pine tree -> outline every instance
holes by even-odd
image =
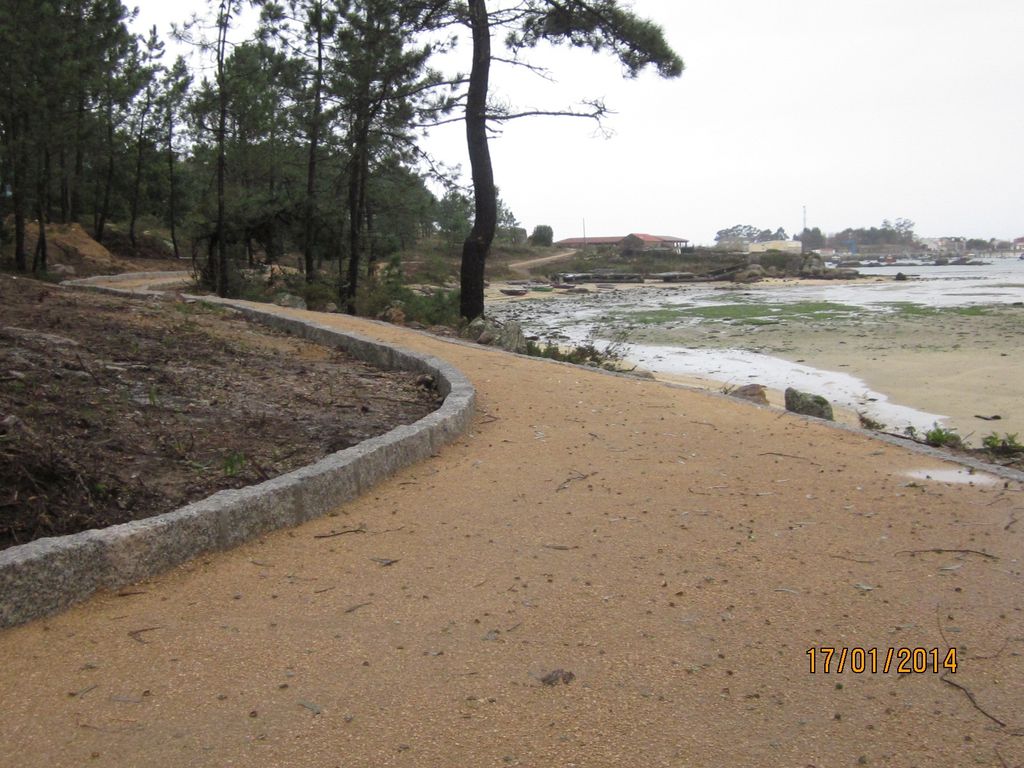
[[[432,45],[415,46],[414,35],[436,25],[436,6],[441,4],[398,2],[392,0],[354,0],[343,17],[338,32],[338,53],[344,59],[338,62],[336,89],[341,101],[342,113],[348,125],[345,140],[348,156],[348,270],[339,280],[339,297],[349,313],[354,313],[365,244],[364,230],[367,213],[367,190],[374,156],[407,149],[414,142],[408,128],[427,115],[437,115],[451,108],[450,100],[433,92],[443,84],[440,74],[427,68],[427,63],[434,50]]]
[[[136,158],[130,206],[129,239],[133,247],[136,247],[136,224],[138,216],[140,190],[143,171],[144,156],[147,145],[151,143],[149,117],[157,99],[158,78],[165,69],[158,63],[163,54],[164,45],[157,36],[157,29],[154,25],[145,41],[145,47],[140,64],[134,73],[140,85],[140,91],[143,95],[141,103],[136,103],[136,128],[135,132]]]
[[[486,0],[467,0],[464,20],[472,32],[473,56],[465,107],[467,142],[472,172],[476,214],[472,228],[464,243],[460,276],[461,284],[460,311],[464,318],[472,319],[484,314],[484,267],[496,230],[498,213],[494,178],[488,144],[488,123],[539,114],[558,114],[598,118],[606,113],[602,104],[592,103],[593,110],[587,114],[574,112],[550,113],[525,112],[517,114],[491,111],[488,104],[491,64],[494,59],[491,44],[496,29],[509,30],[505,43],[515,51],[532,47],[543,41],[612,52],[623,64],[627,76],[633,77],[648,66],[654,66],[663,77],[675,77],[681,74],[684,64],[666,43],[662,30],[656,25],[638,17],[615,0],[526,0],[512,9],[489,12]],[[452,3],[456,11],[463,5]]]
[[[303,261],[306,281],[315,280],[320,222],[318,177],[322,141],[330,130],[337,110],[324,106],[332,96],[329,86],[335,60],[335,37],[339,15],[346,5],[336,0],[289,0],[287,9],[276,2],[264,1],[261,20],[262,34],[265,38],[272,34],[281,42],[287,53],[299,62],[301,85],[296,94],[296,110],[306,138],[306,176],[302,239]]]
[[[163,122],[163,139],[165,147],[168,175],[168,203],[166,218],[169,227],[172,246],[175,258],[180,258],[180,248],[177,235],[178,211],[177,154],[176,147],[176,127],[180,118],[182,106],[186,100],[191,80],[184,57],[179,56],[163,78],[158,106]]]

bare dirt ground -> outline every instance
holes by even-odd
[[[113,225],[108,227],[104,245],[97,242],[78,224],[48,224],[46,228],[48,247],[48,263],[52,273],[62,278],[88,276],[128,272],[190,269],[190,262],[185,259],[176,260],[167,256],[168,246],[147,233],[138,233],[136,246],[132,246],[125,232]],[[26,249],[31,258],[36,246],[38,227],[33,223],[26,227]]]
[[[437,406],[437,391],[419,384],[415,375],[377,370],[343,354],[259,327],[225,310],[183,301],[123,300],[0,275],[0,547],[161,514],[225,488],[246,486],[284,473],[426,415]]]
[[[709,394],[470,347],[368,321],[278,309],[440,356],[464,370],[479,390],[479,414],[471,432],[435,457],[403,471],[329,517],[202,559],[117,594],[105,594],[56,617],[0,633],[0,690],[4,703],[0,742],[18,766],[469,766],[1019,766],[1024,764],[1024,500],[1019,483],[973,476],[969,485],[938,481],[950,464],[870,437]],[[888,649],[908,649],[909,663],[884,667]],[[860,663],[875,651],[875,670],[851,671],[854,650]],[[838,649],[826,671],[822,648]],[[943,665],[955,648],[956,672]]]

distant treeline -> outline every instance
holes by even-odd
[[[921,247],[915,231],[915,222],[905,218],[899,218],[894,221],[884,220],[880,227],[860,228],[848,228],[833,234],[824,234],[819,227],[803,229],[801,233],[793,235],[792,240],[801,242],[804,251],[832,248],[839,250],[886,247],[899,248]],[[789,239],[782,227],[775,230],[761,229],[751,225],[736,225],[717,232],[716,241],[720,248],[741,247],[751,243],[772,242]],[[941,239],[961,249],[980,251],[1012,250],[1012,243],[994,238],[989,240],[949,237]]]

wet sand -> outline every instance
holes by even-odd
[[[992,307],[984,315],[967,315],[951,312],[928,315],[866,313],[855,319],[760,326],[707,324],[639,334],[645,341],[700,348],[712,347],[745,349],[822,369],[847,373],[864,381],[871,389],[889,396],[890,401],[947,417],[944,426],[955,428],[975,446],[990,432],[1024,434],[1024,357],[1017,353],[1024,328],[1024,307]],[[1000,416],[999,420],[985,420],[977,417]],[[722,383],[711,380],[713,388],[721,389]]]

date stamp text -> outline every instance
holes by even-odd
[[[814,674],[840,674],[844,673],[865,674],[914,674],[956,672],[957,662],[957,648],[944,649],[920,647],[836,647],[822,646],[809,648],[806,652],[809,662],[809,673]]]

